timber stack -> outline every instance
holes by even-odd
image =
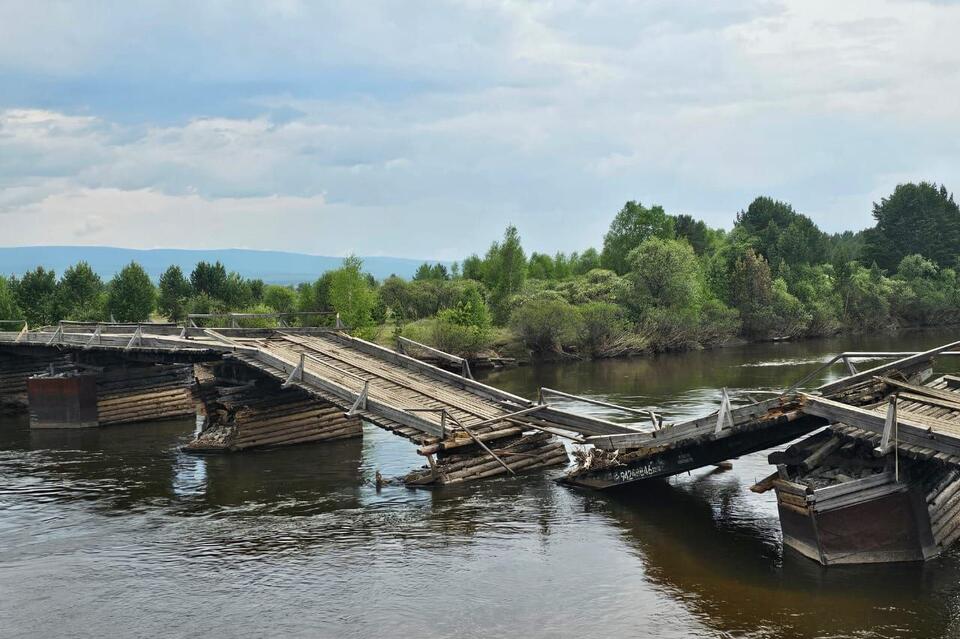
[[[269,379],[253,379],[243,382],[236,380],[227,381],[214,377],[201,382],[200,396],[203,403],[204,425],[194,440],[184,447],[185,451],[199,453],[226,452],[338,440],[363,436],[360,417],[349,416],[338,406],[315,398],[300,388],[282,388],[279,383]]]
[[[96,376],[98,420],[101,426],[174,419],[193,416],[196,410],[191,390],[194,382],[192,365],[156,364],[152,365],[133,365],[107,368]]]
[[[27,379],[50,370],[51,366],[58,368],[66,365],[69,361],[69,356],[53,352],[20,356],[8,353],[0,353],[0,414],[13,414],[24,413],[28,411],[27,390]]]
[[[413,486],[454,484],[497,476],[567,464],[569,460],[564,444],[548,433],[537,432],[529,434],[521,434],[504,439],[497,439],[497,443],[491,447],[482,449],[477,445],[458,453],[449,452],[439,454],[435,461],[431,453],[423,450],[433,450],[437,447],[421,447],[420,452],[428,457],[428,465],[407,475],[404,480],[406,484]],[[457,450],[456,446],[450,448],[446,451]]]

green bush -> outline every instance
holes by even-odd
[[[553,297],[541,297],[526,300],[518,305],[511,315],[510,325],[526,346],[536,353],[545,354],[557,354],[567,352],[577,341],[577,337],[580,332],[581,317],[576,308],[561,298]]]

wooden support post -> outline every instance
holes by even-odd
[[[715,434],[719,434],[726,423],[730,428],[734,428],[734,422],[731,413],[731,409],[729,397],[725,386],[722,390],[722,396],[720,408],[718,410],[717,419],[714,431]]]
[[[96,339],[98,344],[102,343],[101,335],[102,325],[98,323],[96,328],[94,332],[91,336],[87,343],[84,347],[84,349],[90,349]]]
[[[882,455],[886,455],[895,447],[896,443],[895,431],[897,422],[897,393],[890,396],[880,444],[875,449],[878,454]]]
[[[281,387],[286,388],[295,380],[302,381],[304,368],[305,358],[304,353],[300,353],[300,357],[298,365],[291,371],[286,380],[282,383]]]
[[[354,416],[359,411],[366,410],[367,400],[369,388],[369,380],[366,380],[362,390],[351,408],[347,411],[346,415],[350,417]]]
[[[138,325],[136,330],[128,343],[124,349],[125,350],[129,350],[133,348],[135,341],[138,346],[142,345],[142,326]]]
[[[62,341],[63,333],[63,328],[61,323],[48,341],[46,345],[51,345],[55,343],[59,343]]]

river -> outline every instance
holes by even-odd
[[[824,568],[782,547],[773,493],[754,495],[748,486],[771,471],[762,452],[736,460],[728,473],[704,470],[666,481],[644,484],[625,494],[598,494],[556,485],[553,471],[429,491],[371,484],[374,473],[397,477],[423,461],[408,442],[368,425],[361,440],[227,456],[194,457],[177,452],[193,431],[193,422],[171,422],[81,431],[30,432],[25,418],[0,418],[0,637],[463,637],[952,637],[960,635],[960,551],[923,564]],[[484,381],[532,398],[541,385],[632,406],[653,406],[670,420],[703,413],[717,406],[721,386],[741,398],[746,391],[783,388],[832,353],[846,349],[917,350],[957,338],[957,332],[932,331],[774,344],[757,344],[650,358],[541,365],[488,373]],[[577,410],[623,419],[593,405],[570,405]]]

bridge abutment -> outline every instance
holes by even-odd
[[[84,428],[192,417],[196,410],[191,391],[193,382],[192,365],[132,364],[125,363],[102,366],[67,364],[52,367],[25,380],[30,416],[30,428]]]

